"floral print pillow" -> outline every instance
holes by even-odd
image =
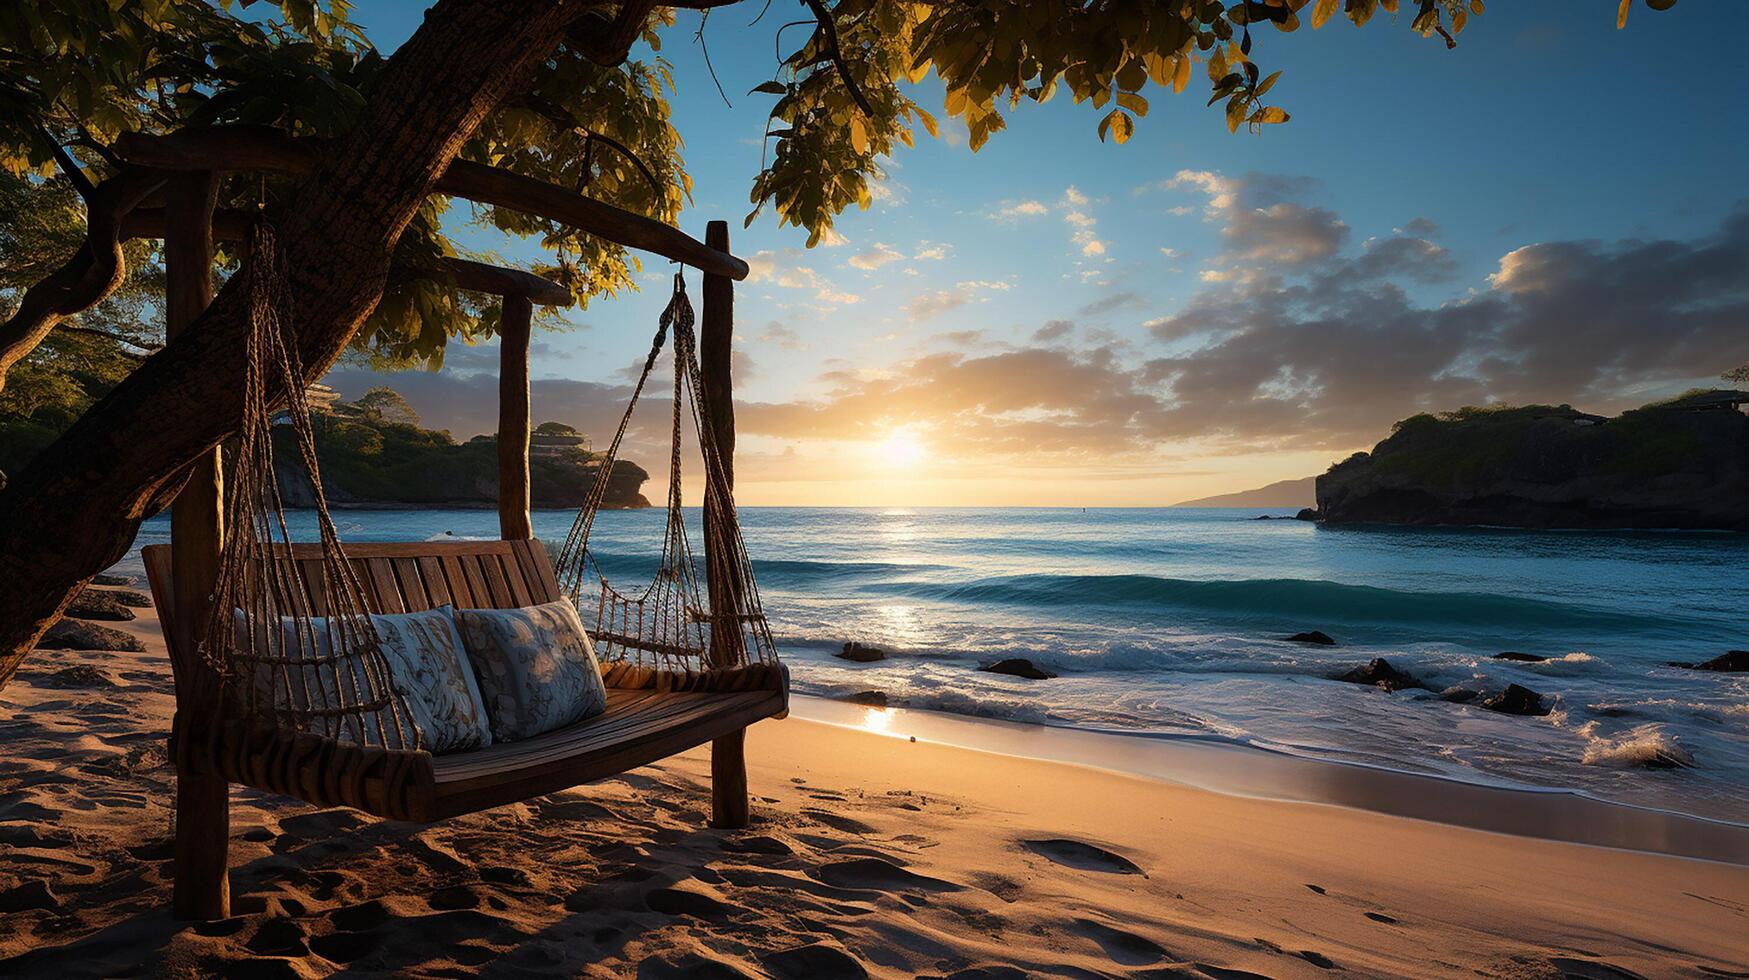
[[[457,628],[453,609],[447,605],[435,609],[404,614],[373,614],[372,618],[393,683],[422,735],[424,748],[434,753],[474,749],[492,744],[492,734],[482,697]]]
[[[491,731],[478,687],[456,627],[451,606],[406,614],[373,614],[371,618],[391,681],[420,735],[423,748],[434,753],[483,747],[491,743]],[[337,703],[356,703],[363,695],[348,665],[303,664],[283,666],[263,662],[254,664],[252,680],[259,698],[290,714]],[[279,651],[261,634],[253,639],[265,656],[275,654],[312,660],[329,658],[333,641],[327,618],[311,616],[307,630],[295,618],[281,617],[282,640]],[[381,745],[387,737],[387,748],[412,748],[398,737],[386,712],[379,725],[375,718],[319,716],[308,718],[307,728],[314,733],[344,741]],[[250,643],[249,619],[240,609],[233,612],[240,647]]]
[[[573,605],[563,600],[517,609],[456,609],[455,618],[467,653],[476,672],[494,740],[504,742],[524,739],[574,723],[605,711],[606,693],[594,651]]]

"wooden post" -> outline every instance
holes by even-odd
[[[721,463],[721,474],[706,474],[707,482],[720,475],[725,498],[732,489],[735,440],[731,362],[733,323],[733,279],[707,272],[703,277],[699,353],[706,417]],[[739,590],[726,556],[711,554],[723,522],[735,521],[734,513],[709,506],[704,511],[707,585],[712,611],[718,618],[712,622],[712,652],[717,666],[732,666],[742,662]],[[721,828],[741,828],[749,824],[750,808],[744,752],[745,732],[745,728],[712,742],[712,825]],[[727,222],[711,221],[707,226],[705,245],[722,253],[730,251]]]
[[[216,449],[194,463],[191,476],[172,505],[171,543],[175,608],[160,613],[169,617],[169,633],[177,639],[171,656],[180,712],[204,710],[218,694],[210,670],[198,661],[197,642],[205,626],[208,604],[216,581],[223,536],[221,452]],[[178,768],[173,847],[173,913],[177,919],[220,919],[230,915],[227,865],[229,785],[222,777]],[[217,181],[210,172],[193,172],[174,176],[167,186],[167,224],[165,238],[167,340],[172,340],[207,308],[213,297],[213,250],[211,220],[216,201]]]
[[[497,443],[499,480],[498,505],[502,538],[506,540],[526,540],[532,538],[529,453],[531,433],[529,363],[532,303],[526,295],[515,294],[503,296],[500,333],[501,353],[499,388],[499,424]]]

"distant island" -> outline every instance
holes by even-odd
[[[313,393],[315,441],[327,502],[336,508],[492,508],[497,506],[497,461],[495,436],[483,435],[458,444],[447,431],[422,428],[419,418],[399,394],[388,388],[374,388],[349,404],[319,389]],[[531,438],[530,472],[532,505],[536,507],[565,508],[581,506],[599,473],[601,458],[590,450],[587,438],[569,425],[550,421],[537,426]],[[275,453],[281,494],[289,507],[313,507],[314,495],[308,476],[300,465],[290,429],[282,426],[275,430]],[[620,509],[650,507],[650,503],[640,491],[650,474],[637,464],[620,459],[611,470],[603,506]]]
[[[1695,391],[1610,418],[1585,413],[1564,405],[1462,409],[1437,415],[1420,414],[1396,423],[1392,434],[1375,447],[1336,464],[1315,481],[1319,516],[1329,524],[1487,525],[1532,528],[1667,528],[1749,530],[1749,414],[1749,391]]]
[[[1315,500],[1315,475],[1302,478],[1279,481],[1260,488],[1218,495],[1180,502],[1171,506],[1188,508],[1195,507],[1218,508],[1228,507],[1301,509],[1313,507]]]

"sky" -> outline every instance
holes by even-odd
[[[953,125],[892,158],[872,209],[843,215],[834,241],[815,248],[767,214],[742,230],[771,96],[747,93],[776,72],[772,32],[793,17],[776,10],[754,25],[755,3],[715,11],[703,25],[710,58],[730,104],[716,93],[697,40],[700,14],[681,11],[660,52],[675,72],[674,119],[696,187],[680,226],[701,239],[707,220],[724,219],[754,273],[736,289],[737,498],[744,505],[1155,506],[1307,476],[1383,438],[1402,417],[1490,402],[1567,404],[1605,414],[1716,381],[1720,372],[1749,360],[1749,91],[1739,71],[1749,3],[1689,1],[1661,14],[1637,5],[1626,31],[1615,30],[1614,2],[1493,3],[1448,50],[1383,13],[1363,30],[1334,19],[1321,30],[1259,34],[1254,58],[1285,73],[1270,95],[1294,116],[1289,124],[1232,136],[1204,96],[1147,90],[1153,108],[1124,146],[1097,140],[1098,110],[1061,98],[1008,112],[1009,127],[974,154]],[[668,294],[671,265],[646,261],[641,292],[562,314],[562,329],[535,337],[534,421],[563,420],[607,442]],[[383,382],[404,393],[428,423],[462,439],[496,429],[496,347],[451,347],[443,371],[382,374],[345,366],[328,378],[348,398]],[[418,26],[419,3],[361,0],[354,14],[377,47],[389,52]],[[653,470],[666,456],[663,402],[640,412],[626,455]],[[465,246],[527,261],[537,246],[458,223],[449,229]],[[937,110],[940,84],[927,78],[912,96]]]

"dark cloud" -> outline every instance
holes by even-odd
[[[1111,293],[1084,305],[1077,311],[1080,316],[1092,317],[1124,309],[1144,308],[1148,305],[1146,299],[1138,293],[1129,291],[1120,291]]]
[[[1033,335],[1034,346],[976,356],[962,352],[917,357],[878,372],[837,371],[823,378],[831,392],[820,401],[746,406],[739,416],[746,430],[787,438],[874,439],[897,425],[916,426],[947,447],[1070,461],[1157,453],[1163,442],[1201,438],[1232,449],[1345,448],[1374,441],[1407,414],[1495,402],[1566,402],[1613,411],[1706,379],[1749,358],[1749,204],[1744,204],[1710,233],[1689,241],[1569,241],[1526,246],[1501,257],[1497,273],[1446,303],[1430,305],[1410,293],[1410,286],[1451,281],[1456,267],[1447,250],[1425,238],[1400,235],[1291,265],[1247,262],[1256,243],[1237,236],[1219,268],[1228,275],[1201,290],[1180,312],[1147,325],[1164,352],[1148,359],[1115,342],[1081,353],[1047,346],[1075,329],[1070,321],[1051,321]]]
[[[1243,441],[1351,444],[1377,437],[1391,421],[1414,412],[1490,402],[1571,402],[1609,411],[1638,403],[1647,387],[1680,385],[1707,378],[1749,356],[1749,206],[1738,206],[1715,232],[1695,241],[1556,242],[1522,247],[1501,258],[1498,270],[1475,295],[1435,308],[1413,302],[1395,280],[1425,281],[1450,276],[1450,258],[1424,239],[1399,238],[1376,243],[1356,257],[1329,260],[1299,278],[1265,274],[1201,293],[1179,314],[1149,324],[1156,337],[1184,350],[1149,362],[1146,370],[1170,404],[1166,426],[1175,435],[1215,435]]]
[[[1074,321],[1059,319],[1054,319],[1046,322],[1033,334],[1033,340],[1042,343],[1046,343],[1060,339],[1068,335],[1074,330],[1076,325]]]
[[[1439,236],[1441,230],[1437,223],[1428,218],[1419,216],[1412,219],[1402,227],[1402,232],[1407,235],[1425,238],[1434,238]]]

